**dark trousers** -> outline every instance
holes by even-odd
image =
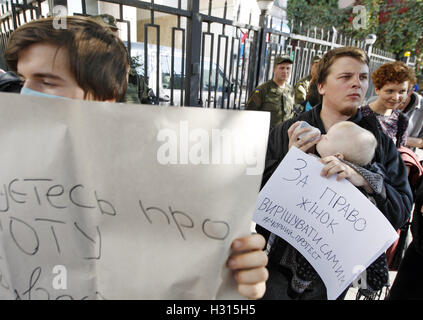
[[[302,294],[294,298],[290,291],[290,280],[292,276],[290,271],[270,261],[269,262],[267,268],[269,272],[269,277],[266,283],[266,290],[265,294],[262,299],[265,300],[327,300],[326,289],[324,284],[322,280],[318,277],[314,282],[310,289],[306,289]],[[347,288],[336,300],[343,300],[345,297],[348,290]]]
[[[405,253],[404,257],[399,267],[398,273],[390,290],[387,300],[423,300],[423,255],[418,253],[413,242],[412,241]]]

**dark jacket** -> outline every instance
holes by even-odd
[[[17,76],[12,72],[7,72],[5,73],[1,73],[0,76],[0,92],[12,92],[19,93],[21,89],[22,86],[20,78]]]
[[[413,198],[408,179],[406,168],[394,144],[391,139],[378,129],[377,120],[375,117],[362,117],[360,108],[355,116],[349,120],[370,131],[374,134],[378,142],[378,144],[372,164],[365,169],[381,174],[384,178],[383,185],[381,192],[376,194],[372,194],[376,202],[378,208],[386,217],[395,229],[399,229],[409,218],[413,203]],[[318,105],[311,110],[285,122],[271,130],[269,137],[264,174],[263,173],[262,187],[266,183],[288,151],[289,141],[287,132],[289,127],[295,122],[301,120],[307,121],[311,125],[319,128],[322,133],[326,133],[324,126],[320,117],[321,105]],[[268,238],[269,232],[257,225],[257,231]]]

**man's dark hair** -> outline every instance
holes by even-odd
[[[96,100],[102,101],[115,99],[119,102],[123,101],[127,88],[127,81],[129,66],[129,58],[124,44],[111,30],[88,18],[71,16],[66,18],[66,29],[55,29],[54,17],[46,18],[32,21],[16,29],[10,37],[5,54],[5,59],[11,70],[16,72],[20,51],[32,45],[44,42],[55,45],[59,48],[66,49],[69,59],[70,69],[80,87],[84,92],[86,98],[89,93]]]

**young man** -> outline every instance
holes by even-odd
[[[12,71],[17,72],[24,82],[23,89],[28,88],[30,93],[36,92],[56,96],[78,99],[118,102],[122,101],[127,87],[127,74],[129,67],[129,62],[124,44],[114,35],[96,22],[76,17],[67,17],[67,29],[54,29],[52,18],[38,20],[27,23],[18,29],[11,35],[5,54],[5,59]]]
[[[11,35],[5,57],[10,69],[18,73],[23,82],[23,93],[38,95],[70,98],[74,99],[116,102],[121,102],[126,94],[129,65],[129,61],[125,47],[121,40],[109,30],[91,19],[79,17],[66,17],[67,29],[54,29],[53,18],[41,19],[27,23],[15,31]],[[234,276],[238,284],[238,289],[241,294],[251,298],[260,298],[265,290],[267,256],[261,251],[264,245],[264,239],[258,234],[236,239],[232,244],[233,253],[229,258],[227,262],[228,267],[234,271]]]
[[[295,130],[301,119],[316,127],[324,134],[335,124],[341,121],[352,121],[361,127],[373,133],[377,140],[378,144],[372,164],[365,169],[358,166],[351,167],[334,156],[328,156],[321,159],[324,166],[320,175],[330,177],[337,174],[339,179],[344,178],[373,197],[379,209],[386,217],[395,229],[401,227],[409,217],[412,206],[412,196],[408,181],[406,169],[392,140],[378,130],[376,118],[363,118],[359,108],[368,88],[369,74],[369,59],[363,50],[351,47],[335,48],[324,55],[317,71],[317,87],[323,103],[294,119],[289,120],[274,128],[270,133],[263,181],[264,185],[292,146],[296,147],[306,152],[316,145],[320,139],[311,140],[320,133],[310,133],[299,138],[300,135],[311,130],[310,128],[303,128]],[[302,283],[297,281],[299,272],[297,263],[299,252],[282,239],[258,226],[258,230],[268,238],[269,263],[268,267],[270,275],[267,284],[266,299],[327,299],[326,290],[322,280],[318,277],[307,290],[302,292]]]
[[[293,105],[294,107],[294,91],[291,85],[287,82],[290,76],[293,61],[291,60],[289,56],[279,56],[275,58],[273,73],[274,74],[272,79],[260,85],[254,90],[247,103],[246,110],[270,111],[271,115],[271,121],[270,126],[271,128],[294,116]]]

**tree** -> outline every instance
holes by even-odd
[[[346,22],[349,16],[349,12],[339,9],[337,0],[316,1],[304,0],[292,0],[288,2],[287,11],[289,20],[295,21],[293,32],[299,32],[299,22],[300,22],[311,27],[315,27],[324,28],[330,30],[332,26],[342,29]]]
[[[377,32],[381,39],[381,44],[387,45],[390,50],[400,56],[401,56],[407,51],[411,51],[412,54],[420,56],[423,47],[423,43],[422,39],[423,35],[423,2],[419,0],[409,0],[389,5],[385,4],[381,5],[381,10],[386,13],[386,20],[379,21]]]
[[[333,25],[338,31],[348,36],[360,39],[364,39],[369,34],[373,33],[377,35],[377,40],[374,46],[376,47],[395,54],[398,58],[403,57],[405,51],[409,51],[418,57],[422,57],[423,45],[423,0],[367,0],[355,1],[354,5],[343,9],[339,8],[337,0],[316,1],[296,0],[289,1],[287,10],[289,19],[297,21],[307,21],[309,25],[312,25],[331,29]],[[366,24],[359,29],[354,22],[357,17],[357,12],[353,13],[354,7],[363,6],[365,17],[366,15]]]

